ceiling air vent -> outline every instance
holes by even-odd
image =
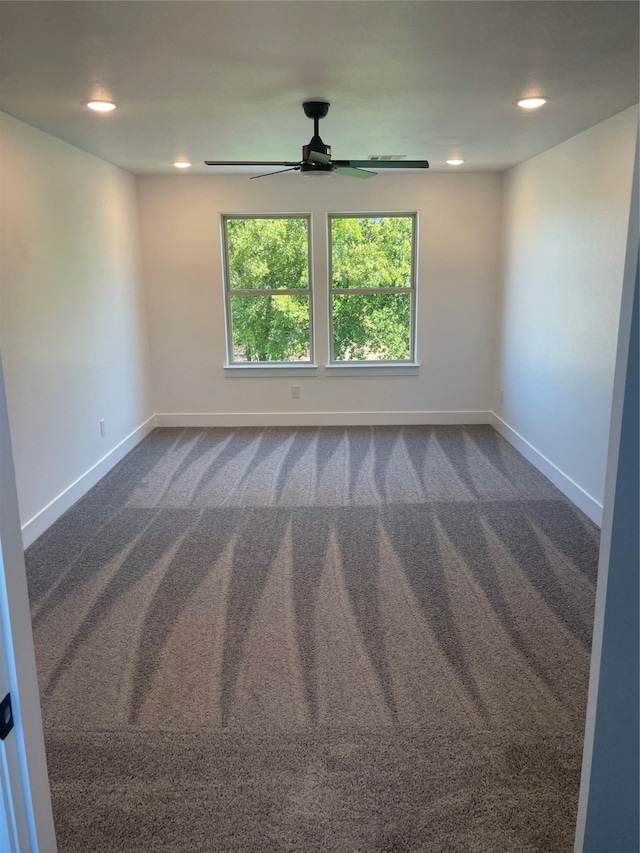
[[[395,154],[397,155],[389,154],[384,154],[382,155],[369,155],[368,159],[372,161],[399,161],[405,159],[407,155],[405,154]]]

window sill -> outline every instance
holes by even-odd
[[[408,375],[416,375],[420,367],[419,362],[391,363],[369,362],[355,362],[353,363],[334,363],[326,365],[321,369],[330,372],[352,372],[356,373],[369,372],[378,372],[382,374],[393,372]],[[250,363],[226,364],[223,368],[225,372],[240,374],[260,372],[275,372],[290,371],[294,373],[301,371],[317,372],[320,365],[307,363],[277,363],[254,362]]]
[[[295,371],[304,370],[317,370],[317,365],[313,363],[279,363],[257,362],[249,362],[247,363],[241,363],[224,365],[224,370],[235,371],[276,370],[274,371],[291,370]]]
[[[383,371],[392,370],[394,371],[405,370],[412,373],[416,373],[420,366],[419,362],[398,362],[394,363],[374,362],[332,363],[326,366],[326,370],[379,370]]]

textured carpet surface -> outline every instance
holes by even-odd
[[[156,430],[28,550],[26,559],[59,851],[437,851],[441,853],[522,853],[571,851],[577,802],[598,549],[598,529],[489,427],[286,428]]]

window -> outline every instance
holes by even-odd
[[[309,216],[223,216],[223,237],[228,354],[229,364],[269,363],[274,364],[309,363],[312,359],[309,223]]]
[[[361,362],[410,363],[415,361],[414,342],[415,314],[415,215],[362,214],[362,215],[330,215],[330,269],[331,363]]]
[[[328,342],[328,366],[415,364],[416,262],[417,213],[347,213],[328,216],[328,281],[320,282],[328,292],[328,327],[321,341],[323,360]],[[233,367],[313,366],[314,354],[311,278],[310,215],[298,214],[222,215],[223,255],[228,364]],[[325,253],[324,240],[317,248],[321,255]]]

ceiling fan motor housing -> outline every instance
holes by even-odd
[[[313,175],[318,176],[331,174],[333,170],[333,166],[331,163],[327,164],[313,163],[306,162],[301,164],[299,168],[300,173],[308,176]]]
[[[302,160],[299,171],[303,174],[327,174],[331,172],[333,168],[331,163],[309,162],[310,152],[316,152],[331,157],[331,147],[324,145],[319,136],[314,136],[308,145],[303,146],[302,151]]]

